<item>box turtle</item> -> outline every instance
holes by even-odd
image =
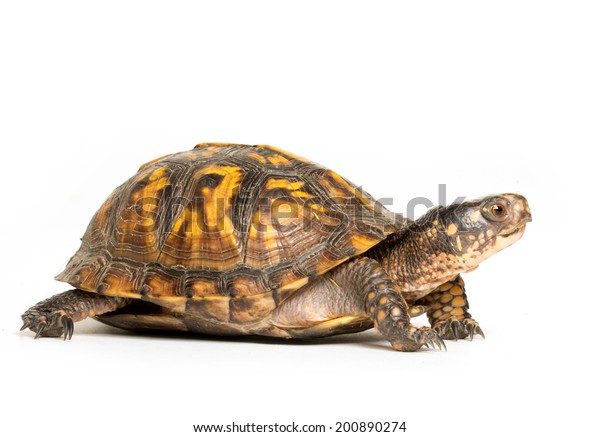
[[[433,208],[414,222],[392,212],[368,194],[333,171],[271,146],[205,143],[189,151],[169,155],[144,164],[135,175],[115,190],[92,218],[78,250],[57,278],[76,288],[41,301],[22,315],[24,326],[40,336],[72,338],[74,323],[90,316],[109,325],[125,329],[183,331],[217,335],[256,335],[291,338],[309,338],[356,332],[375,327],[398,351],[415,351],[423,346],[445,348],[443,339],[462,339],[484,334],[476,321],[471,317],[461,273],[473,270],[485,259],[520,239],[531,216],[526,198],[516,194],[493,195],[443,207]],[[414,327],[409,319],[426,312],[432,327]]]

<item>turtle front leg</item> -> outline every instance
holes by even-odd
[[[455,340],[468,338],[472,340],[474,335],[478,334],[485,338],[484,334],[478,323],[473,319],[468,311],[469,306],[465,290],[463,279],[458,275],[454,280],[446,282],[419,302],[429,307],[427,312],[428,318],[432,327],[442,338]]]
[[[26,311],[21,317],[24,323],[21,330],[28,328],[36,334],[35,338],[43,337],[58,337],[63,336],[65,340],[73,337],[74,323],[82,320],[90,316],[98,315],[117,310],[131,303],[133,299],[100,295],[75,289],[58,294],[38,303]]]
[[[367,312],[373,321],[375,328],[389,341],[395,350],[404,351],[414,351],[419,349],[423,346],[445,348],[444,342],[435,331],[425,327],[415,327],[410,322],[410,310],[400,291],[399,287],[389,276],[378,262],[367,258],[361,258],[349,264],[345,270],[334,271],[334,280],[343,281],[354,286],[363,300]]]
[[[400,293],[400,289],[377,261],[367,258],[360,258],[351,262],[343,264],[311,282],[285,301],[272,312],[271,321],[273,325],[295,337],[323,336],[363,330],[373,326],[391,343],[393,348],[400,351],[416,351],[423,346],[445,348],[444,343],[436,332],[428,327],[414,327],[410,322],[410,313],[407,304]]]

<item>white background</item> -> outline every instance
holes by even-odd
[[[1,329],[1,433],[36,435],[192,435],[192,424],[263,423],[321,423],[333,427],[336,421],[406,421],[409,436],[591,435],[597,432],[598,357],[598,159],[600,108],[600,13],[596,2],[463,1],[425,2],[350,1],[138,2],[3,2],[0,8],[0,136],[3,192],[0,217]],[[473,315],[481,323],[488,340],[448,342],[448,352],[396,353],[374,332],[322,341],[281,341],[155,337],[132,334],[89,321],[78,324],[72,342],[33,338],[31,332],[18,333],[21,313],[34,303],[69,287],[52,280],[74,252],[91,216],[111,190],[134,173],[141,163],[207,141],[273,144],[331,167],[377,197],[394,197],[394,210],[402,213],[411,197],[424,196],[437,203],[437,184],[448,185],[448,198],[514,191],[528,196],[534,218],[522,240],[465,277]]]

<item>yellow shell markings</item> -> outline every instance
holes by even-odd
[[[204,297],[195,297],[187,300],[185,311],[188,313],[195,314],[201,317],[204,316],[210,320],[227,321],[229,320],[230,303],[230,298],[221,296],[208,296]]]
[[[204,142],[206,143],[201,143],[197,145],[193,148],[198,149],[210,147],[226,147],[238,145],[238,144],[233,143],[217,142]]]
[[[260,270],[267,267],[274,266],[288,259],[286,255],[292,248],[296,254],[306,250],[319,243],[316,235],[307,235],[303,229],[303,218],[305,213],[301,204],[282,198],[269,198],[269,203],[263,208],[257,208],[253,215],[249,231],[248,246],[246,250],[246,266]]]
[[[356,255],[364,252],[379,242],[379,239],[373,237],[368,235],[362,234],[356,233],[358,234],[353,235],[350,241],[352,245],[356,251]]]
[[[268,201],[267,205],[260,205],[254,212],[249,230],[246,264],[251,268],[260,269],[276,265],[286,260],[285,255],[290,249],[299,245],[308,249],[314,244],[319,244],[314,238],[308,238],[303,228],[303,221],[307,214],[306,205],[303,199],[314,197],[302,190],[306,182],[280,178],[270,178],[265,181],[259,197]],[[276,197],[271,190],[284,190],[285,196]],[[298,197],[298,201],[293,199]]]
[[[259,269],[277,265],[281,262],[294,259],[312,251],[316,247],[323,244],[322,238],[323,226],[329,226],[336,229],[341,223],[338,217],[327,215],[328,210],[320,205],[309,200],[299,199],[295,201],[289,197],[283,198],[270,197],[267,190],[261,197],[268,199],[268,204],[263,208],[255,210],[249,232],[248,245],[246,249],[246,265],[252,268]],[[321,258],[315,258],[309,270],[314,273],[316,268],[319,273],[333,267],[338,258],[332,259],[323,258],[321,265],[317,266],[317,262]],[[289,289],[288,283],[296,283],[300,278],[292,277],[283,277],[281,282],[285,289]],[[314,227],[316,231],[312,232],[306,226]],[[300,183],[292,187],[300,187]]]
[[[325,331],[337,327],[350,324],[361,321],[368,323],[369,318],[363,315],[349,315],[347,316],[335,317],[331,319],[322,321],[323,320],[302,320],[301,322],[294,320],[277,320],[277,326],[288,330],[292,330],[296,329],[306,331],[309,325],[308,331],[312,330],[312,329]]]
[[[374,210],[377,203],[375,200],[360,187],[356,187],[351,183],[337,173],[329,169],[326,174],[326,178],[324,178],[329,186],[329,189],[331,189],[335,192],[337,196],[344,197],[352,197],[358,200],[369,209]],[[331,181],[326,181],[328,177]]]
[[[263,149],[267,149],[274,152],[279,155],[282,156],[293,159],[302,163],[311,163],[311,161],[299,156],[283,150],[274,146],[266,145],[262,144],[257,146],[259,148]]]
[[[305,285],[309,282],[309,278],[307,277],[303,277],[297,280],[293,281],[292,281],[281,286],[278,290],[279,291],[292,291],[300,288]]]
[[[288,179],[283,179],[271,178],[266,181],[265,188],[266,190],[270,190],[274,189],[281,188],[291,191],[295,191],[301,189],[306,183],[302,181],[291,181]]]
[[[250,154],[245,155],[253,160],[260,162],[262,164],[266,164],[267,162],[266,158],[261,155],[257,153],[248,153]]]
[[[273,154],[267,158],[270,163],[274,165],[281,166],[291,166],[292,162],[285,158],[283,155]]]
[[[168,266],[185,265],[192,268],[225,271],[241,264],[240,241],[232,222],[231,209],[231,200],[238,190],[244,172],[238,167],[213,165],[198,170],[194,175],[192,185],[197,190],[194,194],[201,203],[191,202],[179,213],[165,242],[158,262]],[[204,177],[213,177],[216,175],[222,178],[214,182],[216,186],[200,186],[199,181]]]
[[[229,203],[234,194],[238,191],[243,175],[242,171],[237,167],[225,166],[223,167],[209,167],[195,174],[198,178],[204,175],[215,174],[223,176],[223,180],[216,188],[202,187],[201,193],[207,206],[204,211],[206,227],[211,230],[218,230],[223,235],[233,235],[233,227],[228,209],[232,205],[223,205],[226,210],[222,210],[220,205],[218,204],[219,200]],[[221,220],[223,220],[223,229],[219,230]]]
[[[327,170],[324,176],[320,180],[319,182],[331,197],[344,198],[351,197],[354,193],[355,189],[342,178],[334,172],[330,170]]]
[[[375,206],[374,200],[369,198],[363,194],[365,192],[359,187],[353,188],[351,184],[338,174],[330,170],[329,174],[336,182],[338,184],[343,187],[352,195],[356,198],[364,205],[373,210]]]
[[[146,181],[142,188],[131,193],[126,205],[117,217],[113,233],[116,245],[114,256],[134,257],[134,259],[150,260],[158,252],[156,230],[156,213],[161,190],[171,184],[165,167],[154,168],[150,167],[136,178],[139,181]]]
[[[292,197],[301,198],[309,199],[314,198],[314,195],[311,194],[304,191],[297,190],[290,193]]]
[[[302,225],[303,214],[307,212],[305,208],[307,204],[313,209],[323,212],[328,211],[320,205],[312,203],[305,203],[302,199],[311,199],[315,196],[301,189],[305,186],[305,181],[294,181],[286,179],[269,178],[265,184],[265,190],[282,189],[286,190],[288,195],[299,200],[297,201],[277,199],[271,201],[271,218],[280,225],[288,225],[293,224]],[[312,216],[318,219],[318,216],[313,213]]]

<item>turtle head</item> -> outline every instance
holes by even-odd
[[[516,194],[501,194],[483,197],[455,204],[433,208],[408,226],[397,233],[391,235],[381,244],[376,246],[366,255],[381,261],[391,272],[392,276],[396,278],[402,290],[407,292],[414,301],[461,273],[473,270],[484,260],[519,240],[524,233],[526,224],[531,221],[531,213],[526,198]]]
[[[433,217],[429,219],[431,223],[436,222],[437,233],[442,237],[439,242],[450,253],[468,270],[473,269],[479,265],[482,261],[519,240],[524,233],[526,224],[531,221],[531,212],[525,197],[515,194],[500,194],[487,196],[444,207],[437,209],[437,218]]]

